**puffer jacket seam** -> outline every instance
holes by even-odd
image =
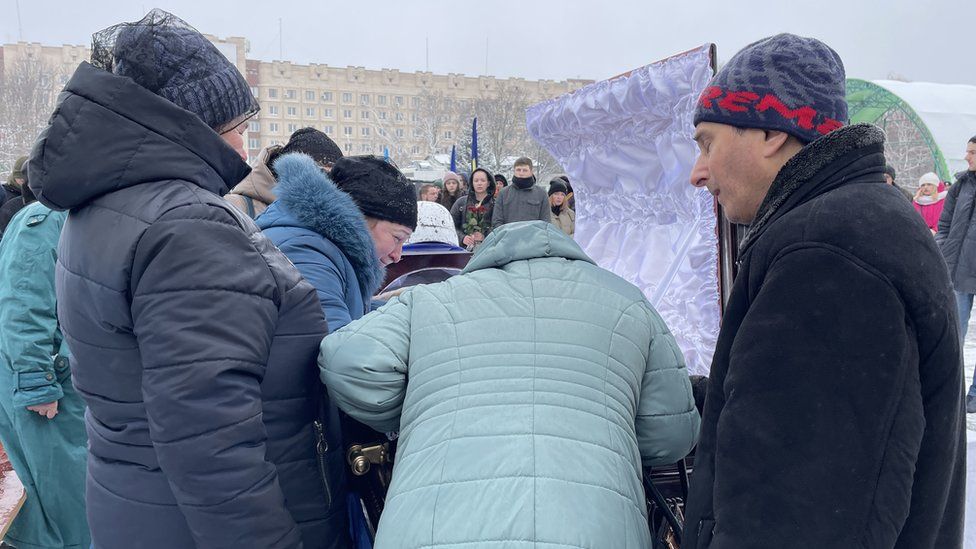
[[[616,378],[625,383],[635,382],[640,383],[640,378],[628,379],[616,372],[611,372]],[[439,381],[437,377],[433,377],[417,385],[412,389],[415,390],[425,387],[429,384]],[[588,371],[578,371],[573,374],[587,376],[597,381],[601,381],[601,378]],[[509,366],[501,365],[496,365],[492,366],[486,365],[478,367],[482,370],[486,371],[494,369],[505,369]],[[538,369],[545,370],[565,371],[565,369],[557,366],[550,366],[540,365]],[[530,353],[498,353],[498,356],[527,355]],[[654,371],[657,372],[667,372],[671,370],[682,369],[681,367],[670,367]],[[581,345],[566,344],[566,347],[576,347],[589,349],[591,348]],[[585,361],[595,367],[599,367],[600,365],[591,361]],[[612,359],[615,364],[621,365],[620,360]],[[487,357],[494,356],[494,354],[489,355],[478,355],[481,357]]]
[[[595,488],[609,492],[627,501],[634,510],[643,515],[647,511],[635,503],[631,495],[625,494],[611,487],[593,483],[583,482],[567,478],[562,478],[544,475],[526,474],[524,475],[509,475],[493,476],[489,478],[484,478],[438,482],[412,488],[398,492],[387,500],[387,505],[396,498],[427,489],[438,489],[443,486],[492,482],[501,480],[525,479],[530,478],[540,480],[553,481]]]
[[[123,289],[116,289],[101,283],[86,275],[75,271],[71,269],[64,263],[60,257],[59,258],[57,263],[62,269],[75,276],[106,290],[120,294],[124,294],[127,292]]]
[[[275,302],[271,297],[252,292],[247,291],[223,288],[203,287],[196,287],[192,288],[187,288],[159,290],[133,295],[133,300],[146,297],[169,294],[193,292],[214,292],[231,293],[254,297],[264,300]]]
[[[149,366],[148,369],[156,370],[174,367],[209,363],[216,362],[230,361],[240,363],[251,364],[257,366],[265,366],[265,363],[251,360],[232,357],[216,357],[214,358],[200,359],[183,361]]]
[[[169,446],[184,443],[191,440],[210,435],[223,430],[228,429],[262,416],[262,411],[259,412],[235,422],[223,425],[204,431],[176,439],[166,441],[162,441],[155,439],[151,439],[153,446]]]

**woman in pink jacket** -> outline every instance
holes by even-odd
[[[944,200],[947,193],[945,185],[935,173],[929,172],[919,178],[919,186],[913,200],[913,204],[915,208],[921,215],[932,233],[935,234],[938,229],[938,222],[944,206]]]

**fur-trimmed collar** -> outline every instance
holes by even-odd
[[[277,196],[282,207],[304,227],[319,234],[337,246],[352,264],[364,296],[372,296],[380,288],[385,276],[385,270],[375,252],[375,247],[364,216],[349,195],[341,191],[321,170],[309,156],[299,153],[290,153],[282,156],[274,162],[274,169],[278,175]]]
[[[822,177],[832,175],[824,173],[832,164],[869,146],[883,149],[884,133],[878,128],[870,124],[860,123],[840,128],[808,144],[786,163],[776,176],[752,223],[746,232],[740,245],[740,254],[745,251],[772,220],[778,217],[781,209],[794,194],[808,183],[817,186],[822,182]],[[846,165],[837,167],[837,171],[844,169]]]

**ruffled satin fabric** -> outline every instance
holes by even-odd
[[[638,286],[666,321],[679,344],[690,372],[707,375],[718,334],[720,318],[718,247],[714,201],[711,195],[688,184],[698,150],[693,138],[693,114],[698,97],[711,78],[709,45],[641,68],[614,79],[598,82],[574,92],[533,106],[527,112],[528,132],[560,162],[573,184],[577,217],[575,238],[596,263]]]

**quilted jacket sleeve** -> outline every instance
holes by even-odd
[[[339,266],[339,260],[321,247],[320,240],[310,237],[300,236],[282,241],[280,249],[292,262],[302,275],[316,290],[330,332],[334,332],[351,322],[351,314],[345,299],[345,287],[347,283]],[[335,249],[334,254],[341,253]]]
[[[56,363],[64,363],[65,357],[55,358],[61,338],[56,311],[55,279],[56,249],[65,214],[61,212],[52,212],[35,225],[25,227],[18,231],[15,240],[8,240],[3,244],[15,247],[18,260],[16,266],[21,276],[9,282],[15,288],[16,310],[11,312],[15,322],[4,336],[5,351],[12,354],[11,364],[16,374],[17,384],[12,399],[14,406],[25,407],[57,401],[64,395],[55,368]],[[21,223],[27,223],[22,215],[14,218]]]
[[[700,418],[696,408],[690,382],[681,352],[663,320],[646,302],[640,306],[645,310],[652,330],[652,336],[647,356],[647,363],[642,380],[636,425],[637,438],[643,464],[649,466],[671,464],[686,456],[696,443],[700,426]]]
[[[207,204],[191,204],[168,211],[145,231],[136,249],[132,272],[132,318],[143,365],[143,398],[155,452],[198,547],[216,548],[257,547],[301,547],[301,537],[293,519],[285,507],[275,466],[265,459],[266,430],[262,421],[261,385],[277,320],[277,285],[262,256],[228,211]]]
[[[385,306],[351,323],[343,329],[324,338],[320,348],[319,363],[321,378],[334,402],[348,415],[380,432],[399,430],[400,417],[405,394],[410,340],[410,323],[411,291],[394,298]]]

